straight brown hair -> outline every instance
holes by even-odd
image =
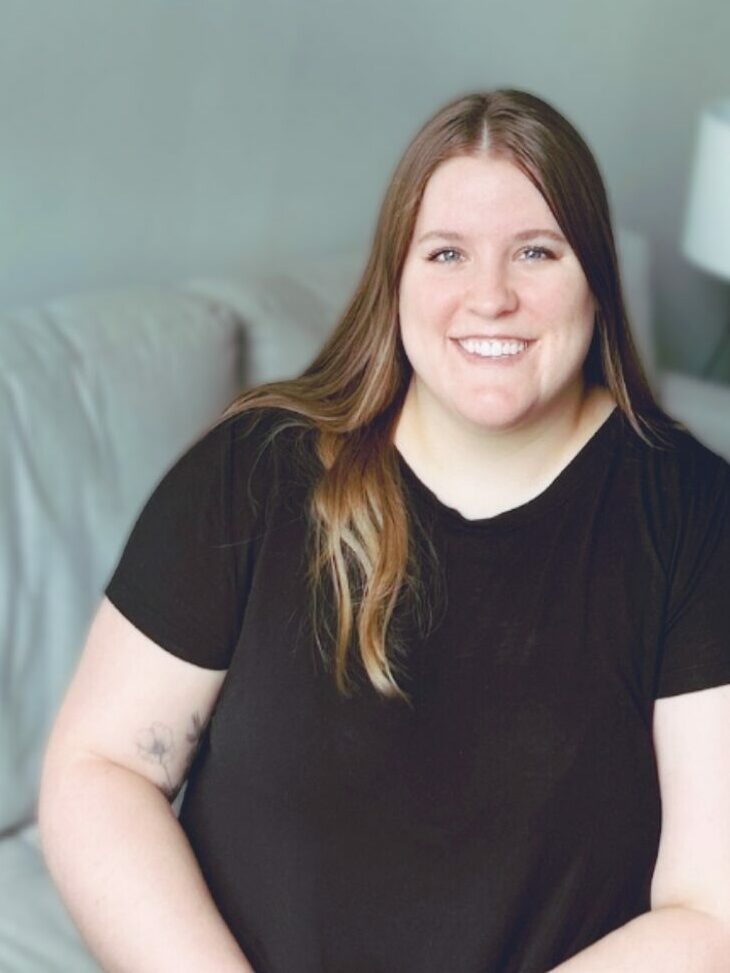
[[[399,285],[424,190],[436,167],[455,156],[487,153],[513,161],[541,192],[581,265],[597,306],[593,338],[584,365],[585,383],[607,387],[635,432],[653,447],[666,446],[669,429],[678,426],[656,403],[632,338],[622,291],[607,198],[600,172],[587,144],[562,114],[534,94],[510,88],[467,94],[446,104],[421,127],[398,162],[384,197],[365,269],[347,306],[320,352],[302,375],[243,391],[218,420],[271,406],[284,411],[267,444],[286,426],[312,432],[320,471],[312,487],[309,514],[313,546],[308,572],[314,634],[319,651],[343,696],[353,692],[352,665],[359,664],[375,690],[386,698],[409,699],[396,680],[404,647],[391,622],[401,597],[410,597],[422,633],[430,626],[439,596],[437,590],[424,584],[424,558],[433,554],[427,542],[416,545],[417,526],[406,505],[393,437],[412,372],[399,335],[398,307]],[[328,606],[335,608],[334,631],[329,623]]]

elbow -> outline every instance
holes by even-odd
[[[37,806],[37,820],[39,844],[44,858],[48,861],[48,850],[53,841],[59,816],[61,814],[59,794],[62,789],[59,785],[64,779],[68,782],[68,776],[71,772],[70,761],[66,761],[56,753],[52,752],[49,746],[45,752],[41,769]]]

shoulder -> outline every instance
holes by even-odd
[[[621,460],[617,470],[624,511],[633,536],[641,543],[649,546],[658,556],[668,581],[685,573],[688,577],[714,551],[730,544],[730,464],[700,441],[684,427],[662,429],[663,444],[650,446],[637,435],[622,415]]]
[[[219,420],[204,437],[208,442],[208,453],[215,452],[224,481],[234,501],[248,501],[256,508],[261,504],[267,505],[279,496],[292,497],[300,492],[296,487],[310,482],[317,468],[316,451],[314,447],[315,428],[307,417],[283,408],[266,406],[248,409]]]
[[[256,408],[216,419],[178,451],[159,479],[151,498],[152,502],[170,517],[175,509],[187,518],[191,508],[199,518],[201,510],[218,511],[223,519],[232,506],[255,513],[260,505],[272,493],[279,480],[286,480],[288,473],[281,466],[296,452],[293,448],[297,438],[292,420],[298,418],[284,409]]]
[[[730,491],[730,464],[704,444],[689,430],[680,424],[662,426],[660,436],[654,436],[651,444],[644,441],[634,430],[626,417],[621,416],[622,436],[625,462],[645,491],[661,491],[666,503],[674,502],[686,509],[704,500],[718,499]]]
[[[284,408],[265,406],[264,407],[248,408],[237,413],[219,418],[199,437],[192,448],[202,453],[223,452],[232,464],[250,466],[263,458],[272,459],[275,455],[292,453],[296,448],[301,448],[305,438],[311,438],[312,425],[306,418]]]

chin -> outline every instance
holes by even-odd
[[[505,407],[501,408],[497,407],[478,410],[459,410],[460,418],[481,429],[498,431],[510,429],[519,425],[529,418],[529,410]]]
[[[478,424],[503,424],[518,420],[535,409],[538,404],[538,397],[523,386],[523,389],[482,389],[474,391],[464,388],[452,388],[450,399],[452,411],[463,418]]]

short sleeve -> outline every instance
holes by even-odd
[[[251,470],[251,435],[242,436],[235,416],[218,424],[195,441],[168,469],[149,496],[133,526],[104,594],[133,625],[165,650],[200,667],[222,670],[228,668],[241,626],[251,566],[248,550],[256,521],[256,504],[242,479]]]
[[[661,663],[655,698],[667,697],[730,683],[730,464],[706,450],[702,452],[704,462],[699,464],[682,504],[681,526],[676,541],[665,621]]]

